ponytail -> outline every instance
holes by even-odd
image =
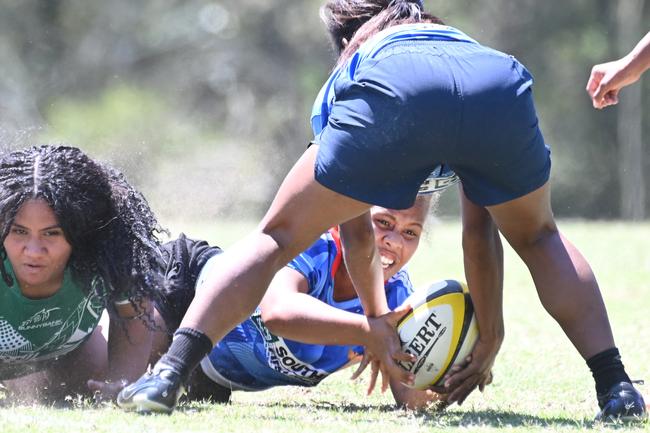
[[[339,54],[338,65],[349,59],[362,43],[377,33],[393,25],[423,22],[443,24],[440,19],[423,11],[423,0],[329,0],[320,10],[321,19],[324,21],[336,50]]]

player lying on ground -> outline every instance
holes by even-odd
[[[144,322],[153,320],[148,300],[153,297],[161,275],[156,268],[159,244],[155,236],[159,229],[158,223],[143,197],[133,189],[119,172],[92,160],[77,148],[42,146],[15,151],[0,158],[0,229],[2,234],[0,280],[0,380],[12,396],[21,400],[43,399],[50,402],[74,394],[89,394],[97,390],[111,395],[120,390],[122,382],[135,379],[145,371],[153,337]],[[110,316],[110,340],[106,341],[98,324],[105,308]]]
[[[337,229],[332,229],[277,273],[260,305],[249,319],[241,323],[217,343],[193,374],[189,383],[187,396],[191,399],[207,399],[219,402],[228,402],[232,390],[255,391],[283,385],[314,386],[331,374],[359,360],[369,339],[379,337],[372,328],[378,323],[364,316],[361,304],[344,263]],[[371,211],[376,244],[381,256],[386,295],[390,309],[397,309],[413,290],[409,276],[404,267],[417,250],[431,203],[431,195],[419,195],[413,207],[405,210],[393,210],[373,206]],[[165,304],[158,308],[157,324],[173,333],[194,295],[194,287],[200,291],[209,273],[220,266],[219,249],[206,243],[180,239],[165,246],[168,265],[169,295]],[[430,390],[422,391],[409,388],[392,379],[390,385],[397,405],[420,409],[439,400],[439,395]],[[138,403],[129,398],[139,386],[137,382],[123,391],[118,402],[122,407],[137,409]],[[170,344],[168,334],[158,332],[155,342],[154,363]],[[392,316],[395,324],[404,311],[398,309]],[[374,374],[368,390],[374,388]]]

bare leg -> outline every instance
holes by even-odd
[[[597,282],[589,265],[580,253],[559,231],[554,220],[550,204],[550,187],[548,183],[537,190],[523,197],[498,205],[487,208],[499,229],[526,264],[531,274],[541,301],[546,310],[555,318],[583,358],[587,359],[594,355],[615,346],[605,306]]]
[[[314,162],[318,146],[312,146],[303,155],[292,169],[281,186],[269,210],[256,230],[229,250],[219,256],[218,271],[209,276],[204,288],[197,292],[180,326],[200,330],[214,342],[218,341],[231,329],[250,315],[261,300],[275,272],[312,243],[322,233],[331,227],[361,214],[369,209],[369,205],[339,194],[320,185],[314,178]]]

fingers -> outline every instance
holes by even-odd
[[[95,392],[101,392],[105,384],[103,381],[99,381],[91,379],[87,381],[87,386],[90,391]]]
[[[413,362],[417,361],[417,357],[414,355],[410,353],[400,350],[392,354],[392,358],[397,362]]]
[[[463,382],[455,389],[448,395],[447,401],[450,403],[457,402],[460,406],[471,392],[472,392],[478,387],[480,380],[480,375],[474,375],[469,378]]]
[[[619,91],[617,90],[611,90],[605,94],[603,98],[604,107],[605,106],[616,105],[618,102],[618,95]]]
[[[371,364],[371,373],[369,385],[367,391],[367,395],[370,395],[376,386],[377,376],[379,372],[379,365],[378,361],[373,361]]]
[[[385,393],[388,388],[389,384],[389,380],[390,376],[387,368],[383,367],[385,368],[381,368],[381,382],[382,380],[381,387],[381,393]]]
[[[117,382],[101,381],[91,379],[87,381],[87,385],[88,389],[94,393],[96,397],[103,398],[108,398],[112,399],[117,395],[122,388],[128,384],[128,382],[124,380],[118,381]]]
[[[490,371],[487,376],[486,375],[484,379],[479,385],[479,390],[480,392],[484,392],[485,387],[493,382],[493,373]]]
[[[469,378],[469,377],[478,373],[477,369],[471,368],[473,369],[467,368],[470,366],[465,366],[460,369],[453,367],[447,375],[444,382],[444,386],[449,389],[453,389],[460,384]]]
[[[407,304],[402,304],[389,313],[387,313],[386,317],[388,322],[391,326],[396,327],[398,322],[404,317],[412,311],[411,305]]]
[[[618,97],[619,89],[615,88],[612,83],[611,77],[603,77],[599,83],[592,96],[592,102],[594,107],[600,109],[608,106],[618,104]]]
[[[586,88],[586,90],[590,97],[594,97],[593,96],[603,76],[603,74],[597,70],[597,66],[592,69]]]
[[[428,389],[436,393],[437,394],[444,395],[449,393],[449,389],[443,386],[430,386]]]
[[[366,354],[365,353],[358,367],[354,372],[351,377],[352,380],[356,380],[366,368],[368,365],[370,361],[370,357]]]
[[[391,359],[387,359],[383,364],[384,370],[389,377],[391,377],[408,386],[412,386],[414,384],[415,376],[414,374],[409,372],[402,368]]]

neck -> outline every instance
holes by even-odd
[[[63,276],[57,281],[46,282],[38,285],[30,285],[26,283],[19,281],[18,282],[22,295],[27,298],[32,299],[42,299],[50,297],[57,293],[61,287],[63,282]]]

